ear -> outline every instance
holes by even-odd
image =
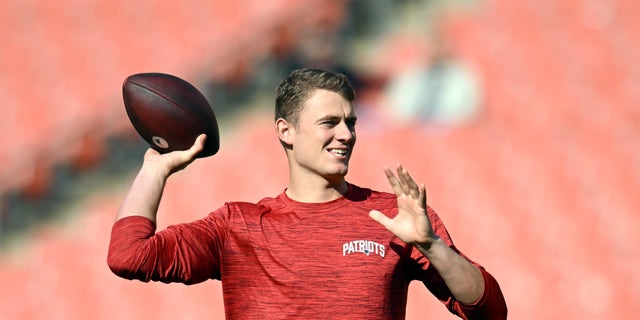
[[[276,128],[279,140],[284,144],[290,146],[292,145],[294,140],[295,128],[293,124],[282,118],[276,119]]]

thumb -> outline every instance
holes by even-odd
[[[392,219],[388,218],[386,215],[381,212],[377,210],[371,210],[369,213],[370,218],[379,223],[389,230],[391,230],[391,227]]]
[[[200,134],[196,139],[193,145],[188,149],[180,152],[180,156],[182,164],[187,165],[194,161],[197,155],[204,149],[204,145],[206,138],[206,134]]]
[[[204,143],[206,139],[206,135],[202,134],[197,137],[195,142],[189,149],[181,151],[176,151],[172,152],[173,156],[173,167],[169,172],[174,173],[183,170],[195,160],[198,153],[202,151],[204,147]]]
[[[190,158],[194,158],[197,154],[203,150],[206,140],[207,136],[204,134],[200,134],[196,139],[194,143],[188,151],[188,155]]]

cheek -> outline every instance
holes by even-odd
[[[330,131],[320,131],[315,134],[315,140],[319,143],[326,145],[332,142],[334,138],[334,133]]]

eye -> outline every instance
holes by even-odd
[[[332,127],[336,126],[339,122],[335,120],[330,119],[328,120],[322,121],[321,123],[323,126]]]
[[[354,119],[347,119],[346,118],[345,123],[347,126],[351,131],[355,131],[356,124],[356,120]]]

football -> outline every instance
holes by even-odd
[[[196,157],[201,158],[216,154],[219,149],[219,131],[217,121],[213,109],[202,93],[190,83],[173,75],[161,73],[139,73],[127,77],[123,84],[123,98],[127,114],[134,128],[151,147],[161,153],[189,149],[194,143],[198,135],[203,133],[208,136],[204,148]]]

